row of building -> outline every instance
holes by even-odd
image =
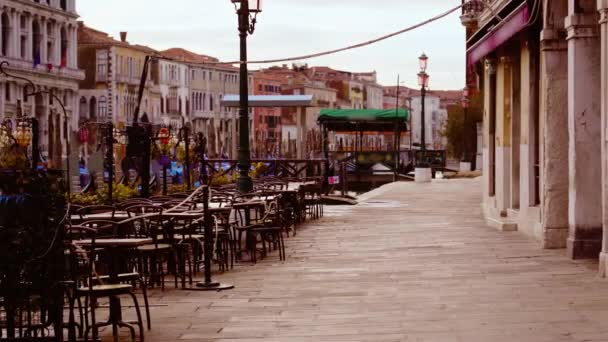
[[[99,150],[100,139],[95,132],[96,125],[111,121],[120,129],[133,123],[138,98],[138,92],[146,57],[151,57],[140,109],[152,123],[178,128],[188,122],[196,132],[203,132],[209,140],[208,150],[211,157],[235,158],[237,153],[238,109],[221,106],[224,95],[239,93],[239,68],[222,63],[216,58],[177,48],[162,51],[129,42],[127,32],[121,32],[118,38],[87,26],[77,18],[75,0],[4,0],[0,6],[0,59],[9,63],[6,69],[11,76],[0,78],[0,119],[14,118],[22,114],[35,116],[40,124],[40,145],[44,159],[50,167],[61,167],[67,155],[67,141],[73,139],[71,155],[85,161]],[[358,73],[298,64],[277,66],[250,72],[248,78],[250,95],[313,95],[313,107],[304,108],[255,108],[251,110],[250,129],[254,156],[308,157],[320,152],[318,118],[320,108],[376,109],[405,107],[414,111],[412,127],[420,127],[420,95],[415,91],[402,86],[397,97],[395,87],[384,87],[378,84],[376,72]],[[451,98],[438,92],[427,96],[427,141],[429,148],[441,148],[446,143],[439,133],[447,118],[446,104]],[[31,80],[41,92],[35,97],[25,97],[31,91],[25,79]],[[90,129],[87,139],[77,133],[83,126]],[[61,99],[67,111],[65,117],[56,98]],[[306,138],[306,144],[295,143],[298,136]],[[409,144],[411,139],[406,135],[402,143]],[[420,141],[419,129],[413,140]]]
[[[491,1],[463,0],[462,22],[467,32],[467,79],[470,86],[475,88],[484,105],[483,128],[483,208],[489,222],[505,230],[519,230],[536,239],[542,248],[565,248],[572,259],[591,258],[600,259],[600,274],[606,275],[608,268],[608,166],[607,162],[608,98],[608,0],[495,0]]]

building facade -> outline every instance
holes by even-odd
[[[257,157],[275,156],[279,154],[280,144],[282,140],[281,115],[281,108],[266,108],[254,108],[253,128],[254,144],[253,152]],[[281,95],[283,80],[279,75],[273,75],[272,73],[256,72],[254,76],[253,91],[254,95]]]
[[[467,71],[471,85],[477,85],[484,102],[483,147],[484,190],[483,205],[488,220],[502,229],[519,230],[537,239],[543,248],[566,248],[571,258],[600,258],[600,274],[606,275],[608,248],[608,173],[606,135],[608,127],[608,0],[546,0],[537,2],[515,1],[494,1],[488,4],[478,1],[464,2],[462,21],[467,29]]]
[[[182,108],[185,112],[181,113],[187,121],[192,123],[195,132],[202,132],[208,139],[208,154],[212,157],[221,157],[237,159],[239,120],[238,122],[238,108],[230,108],[222,106],[221,101],[225,95],[239,94],[240,75],[239,68],[229,65],[219,63],[217,58],[199,54],[180,48],[173,48],[160,52],[166,59],[164,63],[179,65],[183,68],[185,83],[178,85],[184,87],[182,101],[188,105]],[[251,75],[248,79],[249,85],[249,93],[253,92],[253,79]],[[253,110],[250,110],[250,130],[253,123]]]
[[[337,104],[337,90],[324,86],[321,82],[309,82],[304,84],[288,85],[283,87],[283,94],[290,95],[313,95],[313,106],[306,108],[283,108],[283,115],[285,119],[285,124],[289,123],[296,125],[291,127],[285,125],[286,132],[283,136],[283,143],[288,147],[290,144],[290,136],[292,140],[298,136],[302,138],[291,144],[295,146],[294,154],[299,158],[310,158],[311,156],[318,157],[321,152],[321,146],[316,143],[320,140],[317,138],[321,133],[317,122],[321,108],[335,108]]]
[[[424,119],[425,125],[425,139],[426,149],[431,150],[445,150],[447,147],[447,140],[443,134],[447,121],[447,109],[443,106],[441,98],[428,92],[425,97],[425,115]],[[407,101],[409,105],[411,117],[410,124],[411,128],[412,144],[417,144],[421,147],[422,139],[422,133],[421,129],[422,123],[422,98],[419,94],[411,97]]]
[[[13,119],[20,115],[37,117],[39,124],[40,147],[43,159],[49,167],[64,168],[67,154],[66,140],[71,138],[72,133],[77,125],[77,116],[75,112],[78,107],[78,82],[84,78],[83,72],[78,69],[77,54],[77,14],[75,8],[75,0],[60,0],[28,1],[6,0],[0,4],[0,61],[10,63],[5,67],[9,73],[31,80],[42,94],[32,97],[24,96],[33,91],[23,80],[11,77],[0,78],[0,119]],[[57,100],[49,93],[62,100],[67,112],[65,117]],[[67,132],[63,132],[63,127],[67,127]]]
[[[81,162],[92,174],[98,175],[102,173],[104,156],[98,148],[103,139],[100,133],[100,124],[112,122],[117,129],[123,130],[134,122],[138,98],[138,93],[145,62],[146,56],[157,57],[157,52],[149,47],[128,43],[126,32],[121,32],[120,40],[114,39],[106,33],[88,27],[79,21],[78,34],[78,49],[79,67],[85,71],[86,77],[80,83],[78,99],[78,126],[89,131],[88,138],[85,142],[79,134],[72,145],[78,148],[78,155]],[[150,62],[147,78],[143,93],[138,121],[143,120],[144,113],[150,123],[161,124],[161,101],[158,72],[154,72],[154,62]],[[117,161],[121,161],[126,156],[126,147],[122,144],[116,144],[114,152]],[[115,172],[120,180],[120,167]]]

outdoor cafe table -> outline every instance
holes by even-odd
[[[106,220],[115,221],[119,222],[131,218],[126,211],[115,211],[114,213],[110,212],[86,215],[82,216],[78,215],[71,215],[72,222],[84,222],[90,220]],[[177,211],[173,212],[168,210],[162,213],[163,217],[170,216],[176,217],[178,213],[198,213],[200,210],[194,210],[186,212],[181,211]],[[218,203],[210,203],[210,208],[208,209],[212,212],[231,210],[227,207],[220,208]],[[199,218],[202,214],[202,209],[199,216],[193,218]]]
[[[106,239],[95,239],[95,247],[100,247],[107,251],[107,254],[109,263],[108,267],[110,283],[117,283],[119,270],[124,261],[122,251],[153,243],[152,238],[108,238]],[[120,299],[119,297],[109,297],[110,315],[108,322],[103,325],[109,325],[127,327],[131,327],[131,325],[123,321]],[[91,239],[90,239],[72,241],[76,246],[90,247],[94,244]]]

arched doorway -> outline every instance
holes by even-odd
[[[89,116],[90,120],[95,121],[97,121],[97,102],[95,97],[93,97],[90,99],[89,106]]]
[[[85,97],[81,97],[79,101],[79,124],[81,124],[85,122],[88,117],[88,105],[87,100]]]

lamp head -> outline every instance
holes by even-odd
[[[258,13],[262,12],[262,6],[263,0],[229,0],[236,6],[240,4],[241,5],[241,9],[243,8],[242,6],[244,2],[247,2],[248,6],[248,11],[251,13]]]
[[[419,86],[423,88],[427,88],[429,83],[429,79],[430,77],[426,72],[422,71],[419,73],[418,74],[418,80]]]
[[[426,71],[428,64],[428,57],[427,55],[423,53],[419,58],[419,63],[421,71],[424,72]]]

